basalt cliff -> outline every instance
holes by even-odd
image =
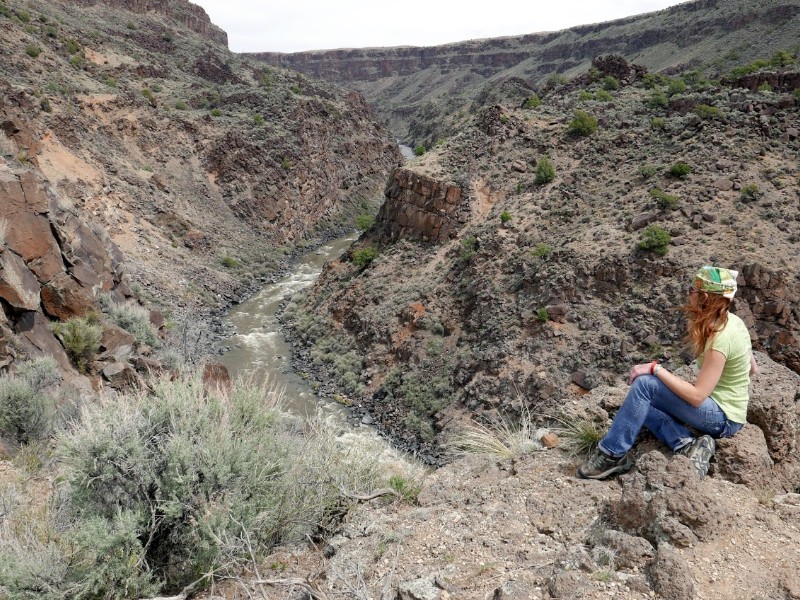
[[[654,71],[676,73],[699,69],[710,74],[721,74],[755,56],[769,56],[777,49],[795,47],[800,7],[796,1],[758,2],[739,0],[694,0],[656,12],[603,23],[585,25],[555,32],[534,33],[512,37],[465,41],[441,46],[323,50],[288,54],[264,52],[252,55],[269,64],[286,67],[359,90],[398,137],[413,146],[423,145],[429,148],[461,127],[459,116],[486,87],[494,87],[503,80],[518,78],[535,88],[560,77],[571,78],[587,70],[598,55],[614,53]]]

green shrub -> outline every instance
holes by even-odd
[[[295,84],[290,87],[290,91],[296,95],[301,95],[303,92],[302,88],[299,84]]]
[[[657,171],[656,167],[652,165],[644,165],[639,168],[639,173],[642,178],[647,179],[653,176]]]
[[[601,89],[596,92],[594,96],[594,100],[601,102],[608,102],[613,101],[613,96],[607,91],[605,89]]]
[[[668,194],[657,188],[653,188],[650,192],[651,197],[655,199],[658,206],[664,210],[673,210],[677,208],[678,204],[678,200],[677,196]]]
[[[58,364],[52,356],[44,356],[23,362],[19,367],[17,371],[17,376],[21,379],[25,380],[34,390],[39,391],[61,380]]]
[[[178,110],[185,110],[187,109],[187,105],[185,101],[181,100],[180,100],[175,103],[175,108]]]
[[[775,52],[770,60],[770,64],[773,66],[780,67],[788,66],[794,63],[794,55],[790,51],[784,50],[779,50]]]
[[[545,243],[539,243],[536,248],[531,251],[532,255],[539,258],[547,258],[553,251],[553,247]]]
[[[89,365],[94,359],[99,349],[102,333],[102,329],[97,323],[96,317],[90,315],[82,317],[75,317],[64,322],[53,323],[51,327],[54,333],[61,341],[67,353],[75,363],[79,372],[85,373]]]
[[[65,43],[65,47],[68,54],[71,55],[78,53],[82,50],[82,45],[74,39],[68,39]]]
[[[588,136],[595,132],[599,123],[596,118],[582,110],[575,110],[574,115],[568,126],[568,133],[577,136]]]
[[[542,102],[538,95],[535,93],[525,100],[522,107],[525,109],[531,109],[539,107],[542,103]]]
[[[549,313],[547,309],[548,308],[542,307],[537,310],[537,312],[536,317],[539,322],[547,322],[549,319]]]
[[[463,248],[461,253],[459,257],[460,262],[465,263],[469,261],[475,253],[477,249],[478,245],[478,241],[476,236],[472,235],[465,238],[460,242]]]
[[[654,129],[664,129],[666,125],[666,120],[662,117],[655,117],[651,119],[650,125]]]
[[[299,424],[276,412],[277,393],[237,383],[229,393],[205,389],[199,378],[153,381],[149,392],[85,405],[73,429],[58,436],[57,453],[63,465],[63,476],[56,480],[58,503],[36,502],[37,510],[23,496],[10,503],[2,498],[4,525],[0,530],[0,596],[17,600],[39,598],[46,600],[154,597],[161,592],[175,593],[191,583],[239,574],[244,565],[265,558],[277,543],[297,543],[313,536],[325,539],[347,513],[354,497],[388,487],[412,501],[422,470],[396,460],[389,471],[381,464],[378,443],[368,439],[344,442],[334,427],[319,420],[304,425],[302,437],[289,435]]]
[[[118,83],[115,78],[109,77],[104,81],[106,85],[113,88],[117,88],[118,87]]]
[[[283,157],[281,163],[281,167],[285,170],[289,170],[291,169],[293,165],[291,159],[287,157]]]
[[[719,119],[722,113],[718,107],[701,104],[694,107],[693,110],[700,118],[705,120],[710,119]]]
[[[220,117],[222,114],[221,110],[217,108],[213,108],[210,113],[212,117]]]
[[[765,93],[771,93],[773,90],[772,86],[767,82],[765,82],[758,86],[757,91]]]
[[[602,85],[604,90],[609,91],[613,91],[619,89],[619,81],[614,77],[610,75],[604,77]]]
[[[747,202],[756,200],[759,196],[760,192],[759,188],[757,184],[747,184],[742,187],[740,191],[740,199]]]
[[[150,311],[144,307],[133,301],[118,304],[107,295],[101,295],[100,299],[103,311],[111,322],[134,336],[137,342],[153,347],[160,345],[157,333],[150,321]]]
[[[41,54],[42,50],[38,46],[32,45],[28,45],[25,51],[27,55],[33,58],[37,57]]]
[[[669,103],[667,95],[662,91],[656,89],[651,95],[647,103],[650,108],[666,108]]]
[[[80,68],[83,64],[84,60],[82,56],[78,55],[73,55],[70,59],[69,61],[71,66],[75,68]]]
[[[670,97],[674,95],[683,93],[686,89],[686,85],[682,79],[678,78],[670,79],[667,89],[667,93]]]
[[[646,88],[653,89],[659,86],[666,85],[669,81],[667,77],[657,73],[645,73],[643,77],[643,82]]]
[[[357,229],[364,231],[368,230],[374,224],[375,218],[373,215],[362,213],[357,216],[355,222]]]
[[[254,125],[259,126],[263,126],[265,123],[265,118],[260,114],[255,114],[253,117],[253,121]]]
[[[55,414],[55,401],[48,395],[41,391],[43,385],[37,386],[24,376],[0,376],[0,432],[22,445],[46,439],[52,433]]]
[[[545,155],[538,161],[535,178],[535,183],[538,185],[542,185],[548,183],[554,179],[555,175],[555,170],[554,166],[548,157]]]
[[[18,10],[17,12],[16,10],[16,15],[19,20],[24,23],[26,23],[30,22],[31,18],[30,14],[27,12],[23,10]]]
[[[746,65],[740,66],[735,68],[731,70],[733,77],[739,77],[753,73],[754,73],[768,66],[769,66],[769,62],[762,59],[760,59]]]
[[[500,219],[503,224],[507,223],[512,220],[512,218],[511,214],[507,211],[503,211],[500,215]]]
[[[670,166],[668,170],[669,175],[673,177],[680,178],[684,178],[691,173],[692,169],[690,165],[682,161],[678,161]]]
[[[234,269],[240,267],[240,261],[233,257],[229,256],[224,256],[220,261],[223,266],[229,269]]]
[[[417,145],[414,149],[414,152],[415,156],[421,156],[425,154],[426,150],[425,146],[420,144],[421,145]]]
[[[142,95],[149,100],[153,100],[154,96],[152,90],[148,88],[144,88],[142,91]]]
[[[594,96],[590,91],[586,90],[581,90],[579,93],[578,100],[582,102],[593,100]]]
[[[378,250],[371,246],[367,246],[367,247],[355,250],[352,256],[352,261],[355,266],[359,268],[365,267],[373,261],[378,255]]]
[[[651,225],[644,230],[640,241],[637,248],[653,252],[659,256],[663,256],[667,254],[669,245],[671,238],[668,232],[663,228],[657,225]]]
[[[3,4],[0,4],[0,13],[3,17],[10,18],[12,17],[12,10]]]

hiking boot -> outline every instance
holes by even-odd
[[[597,449],[585,464],[578,469],[578,474],[581,478],[590,479],[604,479],[614,474],[628,472],[633,466],[633,462],[627,453],[621,457],[617,458],[612,457]]]
[[[709,470],[709,464],[711,459],[715,453],[715,441],[710,435],[703,435],[675,452],[686,456],[691,462],[695,471],[700,479],[703,479]]]

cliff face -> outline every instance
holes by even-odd
[[[47,319],[65,320],[94,308],[99,293],[116,290],[123,281],[116,265],[98,266],[84,257],[75,262],[55,231],[78,231],[82,240],[98,238],[124,253],[126,281],[150,302],[196,323],[253,290],[283,267],[291,250],[352,226],[358,213],[376,211],[387,177],[400,162],[400,154],[388,131],[376,124],[372,110],[358,93],[242,58],[204,36],[218,36],[202,11],[188,2],[57,2],[4,0],[0,20],[0,218],[7,226],[0,278],[0,319],[5,325],[0,342],[35,315],[45,329]],[[10,357],[0,347],[0,364]]]
[[[269,64],[293,69],[360,90],[391,126],[395,134],[414,144],[423,143],[430,147],[438,138],[452,134],[455,128],[446,117],[466,107],[486,85],[510,77],[521,77],[529,86],[538,87],[555,74],[574,75],[587,69],[594,58],[602,54],[615,53],[655,71],[680,71],[707,67],[721,75],[729,68],[759,58],[770,57],[776,50],[794,48],[800,28],[800,5],[790,0],[762,3],[739,0],[698,0],[653,13],[597,24],[575,27],[561,31],[495,39],[475,40],[433,47],[414,47],[347,49],[286,54],[258,53],[252,56]],[[428,130],[421,124],[439,121]]]
[[[182,26],[202,36],[227,47],[228,42],[227,33],[211,22],[207,14],[203,8],[186,0],[73,0],[75,4],[83,6],[93,6],[100,4],[119,9],[126,10],[139,14],[145,14],[153,12],[166,16],[174,20]]]

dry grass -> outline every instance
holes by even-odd
[[[519,419],[501,418],[492,423],[484,424],[474,422],[467,426],[447,446],[458,455],[479,454],[494,456],[501,459],[510,459],[517,458],[534,450],[539,447],[534,435],[536,429],[530,414],[526,410]]]

